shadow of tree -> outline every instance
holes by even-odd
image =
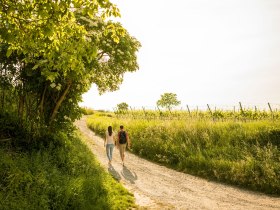
[[[138,179],[136,172],[135,174],[135,172],[131,172],[126,166],[123,166],[123,170],[121,172],[122,176],[127,180],[131,182],[130,183],[134,184],[136,182],[134,181]]]

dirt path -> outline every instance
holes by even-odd
[[[138,157],[130,153],[126,153],[125,166],[122,166],[118,151],[115,147],[114,151],[112,167],[108,167],[108,162],[105,151],[103,139],[95,135],[86,125],[85,117],[75,123],[79,128],[88,138],[87,144],[103,166],[131,192],[133,193],[136,199],[136,203],[144,209],[220,209],[233,210],[242,209],[247,210],[252,209],[257,210],[280,209],[280,197],[272,197],[258,193],[244,190],[229,186],[208,181],[207,180],[182,173],[160,166]]]

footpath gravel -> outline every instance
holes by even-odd
[[[125,166],[122,166],[118,149],[115,147],[113,155],[113,159],[112,166],[108,165],[103,139],[95,135],[86,125],[86,117],[83,118],[75,123],[76,125],[87,138],[87,145],[95,155],[105,169],[124,185],[128,190],[134,194],[136,200],[136,204],[139,205],[139,209],[181,209],[185,210],[190,209],[209,209],[213,210],[217,209],[222,210],[265,210],[276,209],[280,210],[280,197],[274,197],[238,188],[231,186],[210,181],[161,166],[141,158],[126,151]]]

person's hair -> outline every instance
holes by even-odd
[[[123,129],[125,127],[122,125],[121,124],[120,129]]]
[[[108,126],[108,131],[110,137],[112,134],[112,126]]]

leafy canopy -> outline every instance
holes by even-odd
[[[2,0],[0,4],[0,49],[1,57],[0,66],[1,76],[5,82],[5,89],[0,83],[0,91],[14,98],[14,113],[17,113],[19,118],[33,124],[51,125],[56,122],[61,123],[68,121],[73,121],[78,117],[80,112],[78,104],[82,99],[81,95],[90,88],[92,83],[96,84],[100,93],[117,90],[122,82],[124,73],[136,71],[138,67],[136,53],[140,47],[140,43],[126,31],[120,23],[109,21],[110,17],[116,17],[120,16],[118,8],[108,0],[50,0],[22,0],[18,1]],[[11,107],[7,100],[3,99],[0,103],[3,108]]]

